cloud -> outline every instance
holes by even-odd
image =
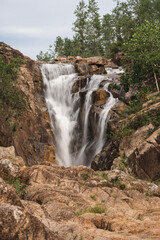
[[[21,51],[25,54],[35,59],[36,54],[37,54],[41,51],[39,50],[46,51],[49,45],[54,43],[57,36],[66,37],[72,38],[73,34],[72,29],[72,25],[75,20],[74,12],[80,0],[71,0],[67,1],[63,0],[0,0],[0,7],[1,11],[0,18],[0,41],[3,41]],[[115,0],[97,0],[100,8],[100,13],[101,15],[105,14],[111,10],[115,4],[113,1]],[[88,4],[88,0],[84,1]]]
[[[36,35],[36,36],[41,34],[43,33],[42,29],[34,27],[20,27],[14,26],[12,27],[8,26],[6,27],[0,27],[0,30],[1,34],[17,34],[26,35],[30,34],[29,35],[31,34],[32,36]]]
[[[32,38],[37,37],[46,38],[51,37],[55,34],[52,33],[56,33],[57,36],[63,33],[63,35],[69,33],[71,33],[71,31],[70,27],[64,26],[57,26],[41,28],[39,27],[32,27],[14,26],[8,26],[6,27],[0,27],[0,31],[1,35],[7,34],[8,35],[17,35],[29,37],[30,35]]]

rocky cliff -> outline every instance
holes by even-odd
[[[18,110],[15,117],[14,110],[12,110],[13,114],[5,114],[4,112],[0,112],[0,146],[14,146],[17,154],[22,157],[23,157],[27,164],[31,165],[38,164],[43,161],[46,160],[54,162],[54,148],[53,135],[50,122],[48,112],[45,103],[43,92],[43,86],[41,72],[39,68],[39,64],[28,57],[24,56],[18,51],[3,43],[0,43],[0,58],[3,59],[6,64],[10,62],[12,58],[17,58],[23,60],[23,64],[22,64],[18,73],[18,77],[16,85],[25,95],[27,99],[27,105],[22,109]]]
[[[54,139],[49,118],[44,99],[41,74],[38,63],[23,55],[18,51],[13,49],[1,42],[0,47],[0,57],[8,64],[12,58],[18,57],[23,60],[15,85],[27,96],[27,104],[23,109],[17,110],[16,115],[8,113],[10,109],[3,109],[0,113],[0,230],[0,240],[47,240],[51,239],[64,240],[136,240],[144,239],[149,240],[153,239],[160,240],[160,187],[159,183],[160,175],[160,97],[158,93],[143,92],[143,100],[140,106],[133,104],[136,99],[138,89],[131,89],[126,94],[120,84],[117,76],[109,88],[110,92],[120,101],[111,109],[106,136],[106,141],[101,153],[96,156],[92,163],[92,169],[82,166],[65,168],[55,165],[54,146]],[[87,59],[69,57],[57,59],[57,62],[74,62],[79,76],[72,89],[73,94],[86,84],[86,75],[105,73],[105,67],[117,67],[112,61],[96,57]],[[93,119],[94,113],[98,114],[100,108],[107,100],[108,96],[101,87],[105,83],[102,81],[98,90],[93,93],[93,106],[90,113],[90,137],[94,134],[95,123]],[[85,92],[81,91],[81,112],[83,105],[83,101],[85,97]]]

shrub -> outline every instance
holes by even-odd
[[[21,59],[17,58],[12,58],[8,64],[0,58],[0,105],[1,109],[5,109],[6,106],[15,109],[22,109],[26,104],[26,97],[24,93],[17,87],[16,82],[17,79],[20,66],[24,63]]]
[[[148,21],[145,21],[145,23],[141,24],[136,30],[129,42],[125,43],[124,44],[123,46],[125,54],[124,61],[124,66],[126,70],[125,74],[121,77],[121,83],[127,91],[130,86],[137,85],[141,85],[143,84],[145,80],[149,80],[151,84],[153,78],[155,81],[155,85],[157,89],[158,92],[159,90],[158,82],[158,78],[160,75],[159,69],[160,63],[160,31],[159,24],[157,23],[152,23]]]

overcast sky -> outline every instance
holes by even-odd
[[[57,36],[66,37],[72,38],[73,33],[72,30],[73,23],[75,20],[74,11],[80,0],[0,0],[0,41],[4,42],[8,44],[12,47],[21,51],[25,55],[35,59],[40,50],[47,51],[50,44],[53,44]],[[100,10],[100,14],[101,16],[107,13],[110,13],[116,4],[114,0],[97,0]],[[84,1],[88,4],[88,0]]]

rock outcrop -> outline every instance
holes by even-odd
[[[84,58],[78,57],[80,56],[76,57],[69,56],[65,58],[63,57],[59,57],[56,59],[55,60],[56,63],[74,63],[75,65],[76,72],[80,75],[84,76],[88,75],[99,74],[106,74],[106,72],[105,68],[117,68],[118,66],[110,59],[104,58],[99,56],[95,57]]]
[[[39,163],[43,161],[48,161],[55,162],[54,151],[54,146],[53,135],[50,122],[48,112],[45,103],[43,92],[43,88],[42,77],[38,62],[36,62],[29,58],[23,55],[18,51],[3,43],[0,43],[0,57],[8,64],[12,58],[18,58],[23,60],[25,62],[22,65],[18,74],[17,87],[21,89],[26,96],[28,100],[28,105],[23,109],[21,109],[17,115],[18,117],[14,118],[14,114],[10,119],[12,123],[17,128],[13,130],[10,125],[9,119],[8,119],[0,113],[0,145],[8,147],[13,145],[15,147],[16,153],[24,159],[26,163],[30,165]]]
[[[46,240],[50,239],[61,240],[70,240],[75,239],[82,240],[120,240],[141,239],[150,240],[152,239],[159,240],[160,234],[160,230],[159,226],[160,222],[159,214],[160,210],[160,186],[153,183],[137,179],[122,171],[116,169],[111,171],[96,172],[89,168],[83,166],[66,168],[57,166],[47,162],[42,163],[44,164],[28,167],[17,164],[18,174],[14,181],[9,184],[9,180],[4,173],[5,179],[0,178],[0,239],[7,240],[21,239],[40,240]],[[15,157],[11,154],[7,159],[11,162],[11,158]],[[0,153],[10,150],[2,148]]]

